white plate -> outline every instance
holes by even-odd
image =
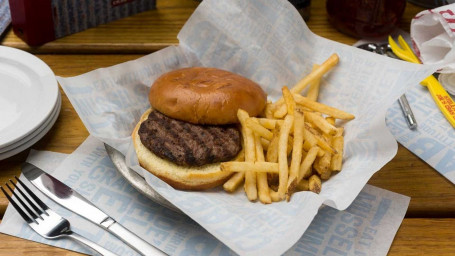
[[[59,92],[58,96],[57,105],[56,105],[48,119],[46,119],[44,123],[39,127],[31,133],[26,136],[20,140],[14,143],[2,148],[0,148],[0,154],[4,153],[20,146],[27,143],[32,139],[40,134],[46,127],[50,125],[50,124],[53,120],[55,116],[59,114],[60,107],[61,103],[61,97]]]
[[[35,56],[20,50],[4,46],[0,46],[0,148],[10,145],[22,139],[42,125],[50,116],[56,105],[58,97],[58,86],[53,72],[45,63]]]
[[[46,120],[42,127],[38,127],[39,132],[33,132],[37,134],[28,140],[25,140],[19,142],[21,143],[12,144],[16,146],[15,147],[10,149],[11,150],[1,153],[0,154],[0,160],[2,160],[17,154],[30,147],[41,139],[52,127],[56,121],[59,115],[61,107],[61,102],[60,93],[58,93],[58,100],[56,105],[52,112],[52,113],[48,120]]]

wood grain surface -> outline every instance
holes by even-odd
[[[175,0],[171,1],[157,1],[157,9],[148,11],[142,13],[93,28],[55,40],[39,47],[30,47],[27,45],[10,30],[6,35],[2,43],[3,45],[17,48],[36,53],[112,53],[116,54],[123,53],[142,53],[146,54],[163,48],[172,45],[178,45],[177,34],[191,15],[199,3],[193,0]],[[329,24],[325,7],[325,1],[321,0],[313,0],[311,8],[311,16],[307,24],[312,31],[317,34],[328,39],[351,45],[357,41],[358,39],[340,33]],[[400,28],[405,31],[409,31],[410,21],[423,8],[408,3],[404,15],[400,24]]]
[[[388,254],[390,256],[407,256],[426,255],[449,256],[455,255],[455,243],[452,242],[455,235],[455,219],[437,219],[415,218],[404,219],[400,228],[395,237]],[[38,256],[52,256],[60,255],[69,256],[84,255],[43,244],[6,235],[0,233],[0,256],[11,256],[13,251],[15,255]]]
[[[175,0],[171,1],[158,1],[157,9],[142,13],[56,40],[39,47],[30,48],[9,30],[0,44],[25,50],[35,54],[50,66],[57,76],[73,76],[85,73],[98,68],[106,67],[137,58],[168,46],[178,44],[177,34],[199,3],[192,0]],[[455,244],[452,240],[455,236],[455,185],[450,182],[402,146],[399,146],[397,156],[372,177],[369,184],[411,197],[410,205],[405,218],[393,242],[389,255],[455,255]],[[49,133],[33,146],[32,149],[71,153],[86,139],[89,134],[62,90],[62,107],[58,120]],[[81,255],[76,253],[0,234],[0,255]],[[328,23],[324,0],[312,0],[311,17],[307,24],[312,31],[320,36],[350,45],[359,40],[339,33]],[[0,185],[17,175],[20,175],[20,165],[27,158],[30,148],[13,157],[0,161]],[[400,28],[408,32],[411,18],[423,9],[408,3]],[[0,219],[7,208],[7,200],[0,194]]]

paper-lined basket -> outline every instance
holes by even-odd
[[[438,67],[407,63],[378,55],[321,38],[311,33],[297,11],[286,1],[222,1],[208,0],[202,2],[179,33],[180,46],[167,48],[135,60],[70,78],[58,78],[68,97],[91,134],[119,150],[127,156],[127,163],[145,178],[154,189],[237,253],[247,255],[280,255],[292,246],[302,235],[323,203],[342,210],[348,207],[362,189],[372,175],[393,158],[397,150],[396,141],[385,126],[384,118],[387,108],[405,92],[407,86],[415,85]],[[229,195],[219,188],[208,191],[188,192],[176,190],[139,167],[131,141],[131,133],[140,116],[149,106],[147,98],[149,85],[162,73],[182,67],[203,66],[222,68],[250,78],[261,85],[271,100],[277,100],[283,85],[291,86],[311,71],[313,64],[321,64],[333,53],[339,54],[340,63],[322,79],[319,101],[354,114],[356,118],[345,125],[345,149],[343,170],[323,184],[321,193],[301,192],[294,194],[290,202],[281,202],[268,205],[248,202],[242,190]]]

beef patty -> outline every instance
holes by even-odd
[[[142,144],[156,155],[164,159],[166,159],[178,165],[189,166],[199,166],[207,164],[231,160],[238,154],[241,148],[240,138],[240,134],[236,126],[232,125],[198,125],[172,119],[157,111],[153,110],[145,121],[141,123],[138,133]]]

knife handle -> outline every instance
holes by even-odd
[[[408,126],[411,130],[415,130],[417,127],[417,123],[415,119],[414,115],[409,104],[405,94],[403,94],[399,99],[398,101],[402,110],[403,113],[406,119]]]
[[[91,248],[98,253],[103,256],[118,256],[118,255],[111,252],[97,244],[86,238],[74,232],[67,232],[66,235],[67,235],[73,239]]]
[[[138,252],[143,255],[150,256],[161,255],[168,255],[163,252],[142,239],[124,227],[113,219],[109,217],[101,223],[101,227],[102,226],[127,244]]]

